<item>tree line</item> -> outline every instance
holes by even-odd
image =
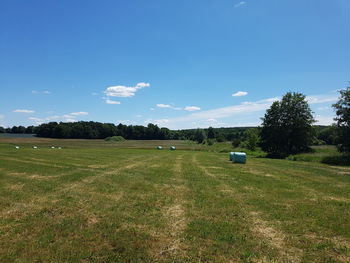
[[[156,125],[151,123],[146,126],[136,125],[125,125],[121,124],[117,125],[111,123],[107,123],[79,121],[67,123],[61,122],[51,122],[42,124],[38,126],[30,126],[26,127],[22,126],[14,126],[11,128],[6,128],[0,127],[0,133],[35,134],[39,137],[54,138],[92,139],[104,139],[113,136],[121,136],[126,139],[137,140],[192,140],[201,143],[206,142],[207,139],[211,139],[219,142],[239,140],[243,138],[245,132],[248,128],[241,127],[235,128],[211,128],[205,129],[171,130],[167,128],[161,128]]]
[[[310,151],[310,145],[325,144],[330,144],[337,145],[338,151],[348,153],[350,152],[350,86],[345,89],[340,91],[340,98],[333,106],[336,112],[335,124],[331,126],[314,126],[315,120],[305,96],[301,93],[291,92],[286,93],[280,101],[275,101],[267,111],[262,119],[262,123],[261,127],[255,128],[250,127],[236,128],[216,128],[210,127],[206,129],[171,130],[167,128],[161,128],[156,125],[151,123],[146,126],[136,125],[129,125],[82,121],[69,123],[59,122],[52,122],[39,125],[26,127],[22,126],[14,126],[11,128],[6,128],[0,127],[0,133],[35,133],[38,137],[59,138],[96,139],[102,139],[113,136],[120,136],[126,139],[141,140],[191,140],[201,143],[206,143],[211,144],[218,142],[230,141],[234,147],[242,146],[251,150],[255,150],[258,146],[271,157],[283,158],[291,154]]]

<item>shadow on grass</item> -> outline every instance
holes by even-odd
[[[321,161],[322,163],[336,165],[350,165],[350,154],[346,154],[348,155],[333,155],[324,157]]]

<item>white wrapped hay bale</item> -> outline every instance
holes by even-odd
[[[242,152],[235,152],[233,153],[232,162],[235,163],[246,163],[247,158],[246,153]]]

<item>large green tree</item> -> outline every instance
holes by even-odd
[[[338,139],[337,137],[338,143],[338,150],[342,152],[345,152],[349,153],[350,151],[350,87],[348,87],[344,90],[340,90],[340,96],[339,101],[335,104],[332,106],[336,109],[336,113],[337,117],[334,119],[337,121],[337,125],[338,129],[337,128]]]
[[[291,154],[307,151],[313,139],[314,133],[312,125],[315,121],[310,108],[303,94],[293,92],[288,92],[283,96],[282,100],[273,102],[272,106],[267,110],[265,115],[262,119],[261,140],[261,148],[265,151],[272,157],[283,158]]]

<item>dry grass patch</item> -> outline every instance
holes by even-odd
[[[280,257],[281,262],[287,262],[294,263],[301,262],[302,251],[299,249],[294,247],[290,247],[285,241],[286,237],[285,234],[277,229],[268,222],[262,219],[260,212],[250,212],[249,214],[251,219],[252,231],[263,238],[270,246],[276,249],[281,258]],[[263,262],[262,260],[257,262]]]

